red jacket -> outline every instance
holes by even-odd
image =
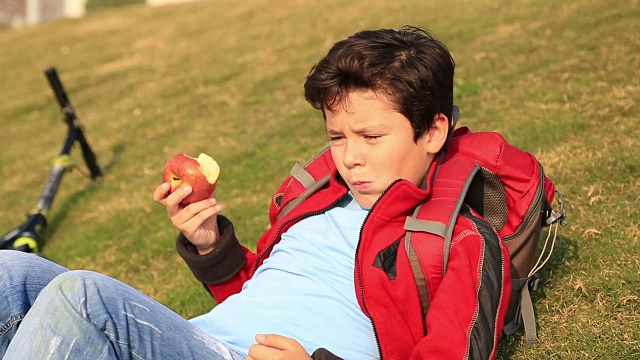
[[[406,217],[411,216],[418,203],[430,194],[430,185],[422,189],[405,180],[399,180],[390,185],[372,208],[364,223],[355,256],[354,280],[361,310],[371,319],[382,359],[494,359],[511,293],[510,261],[507,249],[489,225],[466,207],[458,217],[453,234],[447,271],[437,289],[429,289],[430,306],[427,316],[423,319],[417,287],[404,244],[405,231],[403,227]],[[203,282],[218,303],[240,291],[244,282],[251,277],[267,257],[284,232],[301,219],[330,209],[348,190],[337,173],[330,155],[327,151],[322,157],[326,161],[315,161],[306,169],[319,183],[320,188],[299,198],[305,191],[304,185],[292,177],[288,178],[274,195],[270,210],[271,227],[258,240],[255,253],[240,244],[235,236],[232,224],[222,216],[218,217],[222,236],[216,251],[202,256],[197,255],[193,246],[181,235],[177,242],[178,250],[198,279]],[[312,354],[314,358],[335,358],[323,349]],[[278,220],[284,208],[297,199],[299,203]],[[332,175],[320,179],[329,169]]]

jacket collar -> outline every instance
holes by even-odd
[[[413,211],[421,202],[429,197],[432,191],[434,178],[435,178],[437,166],[437,157],[430,166],[424,181],[420,187],[405,179],[399,179],[395,181],[383,192],[381,196],[371,208],[375,214],[391,218],[411,215]],[[330,187],[339,187],[348,192],[348,187],[334,166],[333,169],[333,175],[330,180]]]

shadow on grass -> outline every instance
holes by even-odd
[[[532,300],[534,304],[534,310],[546,297],[547,291],[553,292],[555,287],[547,285],[552,275],[556,279],[566,277],[572,270],[564,265],[567,261],[579,258],[578,249],[578,241],[559,235],[558,234],[554,250],[546,265],[538,272],[540,276],[540,282],[537,290],[531,292]],[[509,359],[516,354],[520,352],[526,352],[527,348],[524,345],[524,332],[522,328],[519,331],[512,335],[507,336],[503,334],[499,346],[496,359]],[[562,228],[557,231],[561,232]]]
[[[56,233],[63,219],[76,204],[84,197],[88,194],[93,192],[100,186],[100,182],[92,181],[84,188],[72,194],[64,199],[53,217],[47,219],[47,226],[42,235],[40,244],[41,250],[46,244],[48,239],[53,237]],[[110,161],[102,166],[103,176],[108,177],[111,169],[116,165],[125,149],[125,145],[121,143],[114,145],[112,151],[112,155]],[[97,154],[99,166],[100,158]],[[83,163],[82,166],[86,166]]]
[[[109,172],[115,164],[117,164],[121,156],[121,155],[124,151],[126,146],[122,143],[117,143],[119,144],[115,144],[112,150],[112,156],[110,162],[104,165],[103,169],[105,174],[108,174]]]

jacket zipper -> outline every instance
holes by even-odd
[[[372,318],[367,309],[365,301],[364,294],[362,278],[362,274],[359,261],[358,260],[359,254],[360,244],[362,240],[362,233],[364,226],[373,210],[380,200],[392,186],[401,181],[402,180],[398,179],[393,182],[384,190],[376,201],[371,207],[362,224],[359,234],[359,238],[358,243],[356,248],[355,259],[355,264],[357,272],[358,282],[358,287],[360,291],[360,298],[364,308],[365,315],[370,319],[374,334],[375,339],[379,354],[379,358],[382,360],[383,356],[382,355],[380,344],[375,325]]]
[[[515,232],[508,236],[504,237],[504,242],[507,243],[512,240],[518,237],[527,227],[526,225],[531,221],[531,219],[535,214],[535,210],[539,205],[542,199],[544,192],[543,185],[544,187],[544,173],[542,167],[540,167],[540,180],[534,201],[533,206],[531,206],[529,210],[525,216],[523,221]]]

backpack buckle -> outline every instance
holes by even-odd
[[[559,225],[566,226],[567,223],[565,210],[564,207],[564,201],[561,193],[556,187],[555,191],[557,194],[558,203],[560,208],[557,212],[552,210],[550,215],[546,220],[546,225],[551,225],[559,221]]]
[[[538,273],[534,273],[530,278],[528,282],[527,281],[527,285],[530,291],[534,291],[537,290],[539,284],[540,276],[539,277]]]

